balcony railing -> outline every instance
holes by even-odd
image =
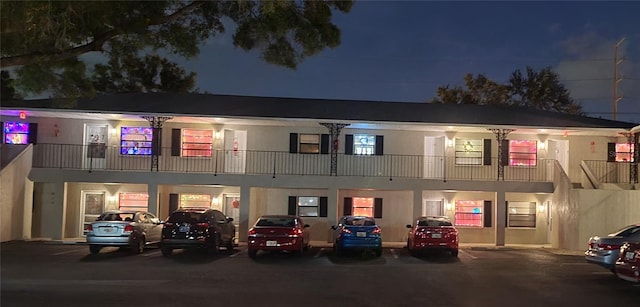
[[[637,175],[640,170],[638,164],[629,162],[615,162],[592,160],[585,160],[584,162],[594,176],[597,181],[601,183],[636,183],[637,178],[633,178],[633,170]]]
[[[172,155],[172,148],[162,148],[157,160],[157,171],[162,172],[265,175],[298,175],[331,176],[331,155],[304,154],[274,151],[265,151],[209,150],[201,151],[199,156],[188,157]],[[498,158],[491,158],[491,165],[467,165],[456,164],[455,157],[389,154],[383,155],[352,155],[338,154],[337,165],[337,176],[345,176],[430,179],[449,180],[474,180],[491,181],[498,180]],[[34,144],[33,168],[55,168],[93,170],[152,171],[152,158],[148,155],[123,155],[119,146],[103,146],[56,144]],[[528,166],[504,166],[504,180],[513,181],[525,181],[548,182],[553,180],[553,160],[540,159]],[[198,152],[194,150],[189,150],[190,155]]]

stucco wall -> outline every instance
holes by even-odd
[[[20,240],[30,237],[30,230],[24,231],[23,229],[25,214],[31,217],[31,212],[25,210],[25,202],[32,199],[28,196],[33,194],[33,187],[27,176],[31,170],[32,154],[32,147],[28,147],[21,153],[0,172],[0,237],[2,242],[13,240]],[[31,208],[30,202],[27,208]]]

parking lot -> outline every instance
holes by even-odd
[[[617,279],[611,272],[588,263],[580,255],[539,248],[531,248],[467,246],[462,248],[457,259],[445,254],[429,254],[414,258],[403,247],[387,247],[380,258],[358,253],[336,258],[329,247],[313,247],[301,257],[285,254],[261,254],[254,261],[248,257],[245,246],[241,245],[230,251],[213,256],[197,251],[178,251],[171,257],[163,257],[157,248],[148,249],[139,256],[114,248],[106,248],[96,255],[91,255],[85,244],[54,244],[42,242],[9,242],[2,244],[1,259],[1,306],[96,306],[180,306],[196,304],[250,306],[292,306],[296,305],[315,306],[501,306],[505,305],[532,306],[578,305],[635,306],[640,300],[640,286]]]

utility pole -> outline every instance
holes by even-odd
[[[623,99],[623,95],[618,96],[618,84],[622,81],[622,77],[618,75],[618,65],[623,62],[624,58],[618,59],[618,48],[622,43],[625,39],[624,37],[618,41],[614,46],[614,56],[613,79],[613,120],[617,120],[617,105],[619,101]]]

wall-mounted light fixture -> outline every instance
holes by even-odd
[[[216,131],[215,134],[215,139],[218,140],[221,138],[221,133],[220,131]]]
[[[538,211],[540,212],[544,212],[545,210],[545,205],[544,203],[540,203],[538,206]]]
[[[445,210],[447,211],[451,211],[453,206],[452,203],[453,202],[447,201],[445,203]]]

